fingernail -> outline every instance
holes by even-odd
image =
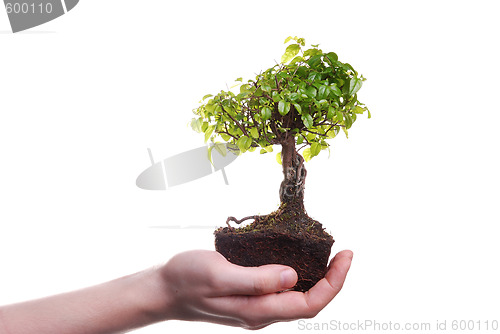
[[[280,274],[280,279],[281,287],[284,288],[289,288],[294,286],[296,282],[297,278],[297,276],[296,272],[292,269],[285,269],[287,270],[283,270]]]

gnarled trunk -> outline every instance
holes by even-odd
[[[294,136],[290,134],[282,144],[282,150],[281,155],[284,178],[280,187],[280,200],[282,204],[294,204],[294,206],[298,206],[299,209],[304,210],[304,206],[303,202],[304,198],[305,178],[307,173],[304,164],[304,159],[295,149],[295,140]]]
[[[267,215],[250,216],[239,220],[233,217],[229,217],[226,222],[229,226],[215,231],[215,247],[228,261],[241,266],[260,266],[270,264],[280,264],[292,267],[297,272],[298,280],[294,290],[305,292],[311,288],[325,276],[330,251],[334,240],[323,228],[321,223],[309,217],[305,211],[303,202],[306,171],[304,167],[304,159],[295,149],[295,137],[289,133],[280,138],[282,147],[281,153],[284,178],[280,187],[280,195],[281,205],[279,209]],[[252,223],[242,228],[235,229],[229,225],[230,220],[238,224],[248,219],[254,219]]]

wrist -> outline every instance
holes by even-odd
[[[140,315],[140,317],[144,319],[144,323],[150,324],[163,321],[170,319],[171,311],[173,303],[173,299],[169,294],[159,268],[155,267],[135,274],[130,277],[134,281],[130,296],[129,297],[136,307]]]

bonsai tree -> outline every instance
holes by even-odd
[[[318,234],[325,233],[320,224],[307,216],[304,206],[304,192],[306,173],[304,164],[324,150],[329,150],[329,140],[335,138],[341,130],[347,135],[358,115],[367,112],[370,119],[370,114],[366,106],[358,100],[357,94],[365,79],[349,64],[340,62],[335,52],[325,52],[315,44],[305,50],[305,39],[289,36],[284,42],[288,45],[279,63],[258,74],[255,78],[247,81],[239,77],[232,89],[203,97],[202,104],[193,112],[198,116],[191,121],[192,128],[205,134],[205,141],[213,141],[216,149],[221,150],[220,141],[236,145],[241,153],[258,149],[262,155],[273,151],[273,145],[281,145],[281,150],[277,155],[278,162],[282,164],[283,178],[279,191],[280,207],[277,212],[264,216],[250,216],[240,220],[229,216],[227,223],[231,221],[240,223],[248,219],[255,219],[252,226],[235,230],[230,226],[215,233],[231,233],[246,232],[272,225],[280,225],[280,229],[289,233],[302,233],[307,229],[308,233],[316,229]],[[333,238],[328,250],[328,258]]]

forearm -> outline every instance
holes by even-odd
[[[80,290],[32,301],[7,306],[0,308],[0,333],[13,334],[56,334],[98,334],[123,332],[163,320],[163,315],[168,313],[168,298],[162,294],[163,286],[157,270],[151,269],[146,271],[111,281],[103,284]]]
[[[175,256],[162,267],[148,270],[89,288],[29,302],[0,307],[0,334],[102,334],[121,333],[157,322],[171,319],[209,322],[252,329],[259,329],[277,321],[284,321],[314,316],[332,300],[342,287],[351,263],[352,251],[339,252],[331,262],[326,276],[306,293],[287,291],[297,283],[297,274],[293,269],[282,265],[267,265],[259,267],[242,267],[229,263],[219,252],[202,250],[181,253]]]

